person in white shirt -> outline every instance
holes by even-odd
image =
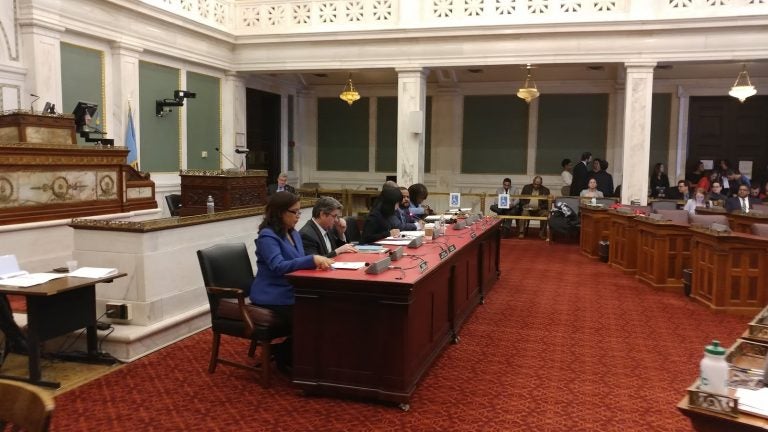
[[[562,160],[561,165],[563,169],[561,173],[562,180],[564,185],[569,187],[572,183],[573,177],[572,173],[573,165],[571,160],[567,158]]]
[[[492,211],[499,215],[514,215],[519,214],[519,209],[518,207],[519,199],[513,198],[509,198],[508,208],[498,208],[498,196],[503,194],[512,195],[518,195],[520,191],[516,188],[512,189],[511,178],[503,178],[502,187],[496,189],[496,195],[490,207],[491,211]],[[513,219],[505,219],[502,223],[502,229],[508,232],[504,234],[510,234],[512,227]]]
[[[687,201],[683,209],[689,212],[689,214],[694,215],[696,214],[696,207],[706,207],[706,194],[704,190],[700,188],[696,188],[695,196]]]

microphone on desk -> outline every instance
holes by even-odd
[[[225,154],[221,151],[219,147],[215,147],[215,149],[223,158],[229,162],[235,167],[237,168],[238,166],[236,163]],[[235,149],[235,152],[239,154],[238,149]],[[249,151],[247,150],[244,152],[246,153]],[[241,164],[240,169],[243,168]]]

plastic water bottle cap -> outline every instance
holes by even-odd
[[[726,354],[726,350],[721,346],[720,347],[720,342],[717,340],[713,340],[711,345],[707,345],[705,348],[705,353],[718,356],[723,356]]]

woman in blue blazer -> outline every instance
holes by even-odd
[[[273,310],[280,320],[290,326],[292,322],[293,306],[295,301],[294,290],[285,277],[287,273],[302,269],[329,269],[334,260],[318,255],[305,255],[300,233],[294,229],[301,215],[299,197],[289,192],[277,192],[271,196],[267,204],[263,221],[259,227],[259,234],[256,240],[257,274],[251,286],[250,297],[251,303]],[[279,367],[290,365],[290,343],[287,341],[274,351]]]

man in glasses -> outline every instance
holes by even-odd
[[[346,221],[341,216],[342,205],[339,201],[331,197],[323,196],[318,199],[312,210],[312,218],[299,230],[306,255],[321,255],[332,259],[338,254],[357,251],[353,245],[347,243],[345,235],[346,227]]]

